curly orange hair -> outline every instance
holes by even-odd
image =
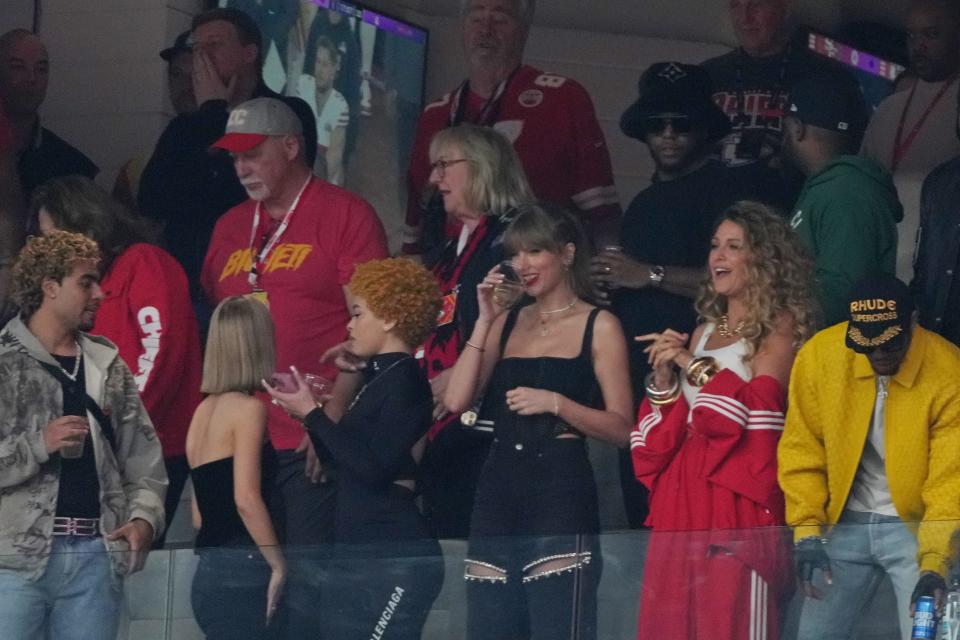
[[[441,292],[434,276],[423,266],[405,258],[390,258],[367,262],[357,267],[348,285],[352,294],[363,299],[374,314],[383,320],[396,321],[397,334],[409,347],[415,347],[423,342],[435,327],[438,315],[442,307]]]
[[[13,267],[13,300],[20,306],[22,315],[26,318],[31,317],[40,307],[43,300],[43,280],[50,279],[60,283],[69,275],[77,264],[83,262],[99,263],[101,259],[100,251],[96,242],[82,234],[63,231],[56,231],[47,236],[32,236],[21,250]]]

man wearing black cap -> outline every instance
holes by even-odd
[[[863,611],[885,572],[894,587],[902,638],[910,638],[912,608],[919,596],[932,596],[942,605],[950,539],[960,517],[960,389],[955,382],[960,368],[960,349],[919,325],[908,287],[890,274],[867,276],[855,285],[847,306],[847,321],[819,332],[799,351],[791,375],[785,430],[778,449],[779,481],[785,495],[787,523],[794,528],[796,567],[805,599],[798,637],[802,640],[851,638],[858,621],[853,613]]]
[[[626,335],[641,335],[670,328],[685,331],[694,329],[696,316],[692,303],[704,273],[715,218],[734,201],[752,195],[750,189],[736,178],[738,173],[709,158],[711,145],[725,136],[731,124],[711,99],[710,78],[702,68],[675,62],[655,63],[642,75],[639,84],[640,97],[621,117],[621,128],[626,135],[646,143],[656,166],[653,184],[635,197],[625,214],[621,228],[620,247],[609,247],[593,260],[592,277],[602,290],[612,292],[613,309],[623,324]],[[628,449],[621,455],[621,478],[628,518],[632,527],[641,527],[646,516],[646,489],[635,479]],[[638,403],[644,393],[643,381],[649,369],[643,344],[630,342],[631,378]]]
[[[822,78],[800,82],[793,87],[788,115],[785,121],[783,153],[807,178],[795,207],[791,223],[811,252],[815,260],[818,297],[825,327],[843,321],[852,284],[866,274],[880,271],[891,274],[895,272],[897,241],[896,225],[903,215],[894,184],[888,171],[875,161],[855,155],[865,126],[864,100],[859,88]]]
[[[172,45],[161,50],[159,55],[167,64],[168,94],[176,116],[196,111],[196,102],[193,91],[192,74],[192,50],[189,44],[190,30],[180,33]],[[132,210],[136,210],[140,182],[144,169],[153,149],[152,148],[140,151],[124,163],[117,176],[112,192],[112,196]]]

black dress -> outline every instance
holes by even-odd
[[[588,639],[595,636],[596,608],[596,586],[599,579],[600,559],[596,542],[599,525],[597,492],[584,438],[557,438],[565,434],[581,435],[571,426],[549,413],[523,417],[506,407],[505,392],[521,386],[554,391],[579,404],[596,407],[601,396],[592,361],[593,328],[600,309],[591,310],[586,323],[580,353],[574,358],[542,357],[533,358],[501,357],[520,311],[513,309],[506,318],[500,345],[501,358],[493,371],[481,413],[495,416],[495,438],[481,476],[472,518],[468,560],[504,572],[505,578],[468,578],[468,637],[472,640],[541,639],[574,637]],[[562,570],[536,576],[537,564],[561,560]],[[574,625],[579,635],[572,635]]]
[[[234,498],[234,459],[232,455],[191,469],[195,498],[202,522],[196,541],[199,564],[192,583],[191,602],[196,621],[209,640],[252,640],[270,637],[266,625],[266,596],[271,570],[247,530],[237,510]],[[269,493],[276,462],[274,449],[266,442],[261,452],[261,493],[269,511],[271,502]]]
[[[371,358],[364,372],[365,384],[339,423],[332,422],[321,410],[313,410],[303,421],[316,448],[325,450],[336,461],[338,472],[338,492],[335,522],[335,546],[322,599],[323,619],[329,637],[339,640],[365,639],[419,639],[423,625],[443,582],[443,562],[438,542],[431,537],[414,501],[414,492],[396,482],[415,479],[417,467],[410,450],[424,436],[432,420],[432,396],[429,384],[414,357],[404,353],[388,353]]]

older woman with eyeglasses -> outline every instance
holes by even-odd
[[[450,372],[472,331],[479,313],[475,291],[491,268],[503,258],[502,235],[516,206],[532,202],[534,197],[516,154],[508,140],[492,129],[464,124],[437,132],[430,146],[430,183],[442,198],[449,224],[461,226],[459,236],[447,242],[432,268],[444,295],[444,306],[436,327],[423,346],[421,364],[430,379],[434,397],[434,423],[429,432],[422,470],[422,488],[425,513],[436,536],[443,538],[464,538],[468,535],[471,509],[480,471],[489,447],[490,434],[460,426],[459,415],[448,415],[442,401]]]

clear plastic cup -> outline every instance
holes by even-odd
[[[82,457],[84,450],[84,445],[86,438],[86,433],[81,438],[72,441],[68,444],[61,446],[60,451],[61,458],[66,459],[78,459]]]
[[[494,286],[493,299],[495,303],[502,308],[506,309],[511,307],[516,304],[523,294],[523,287],[522,282],[511,261],[507,260],[500,263],[500,272],[504,277],[504,281]]]
[[[331,393],[333,382],[319,375],[311,373],[306,373],[303,377],[307,383],[315,399],[320,400]]]

